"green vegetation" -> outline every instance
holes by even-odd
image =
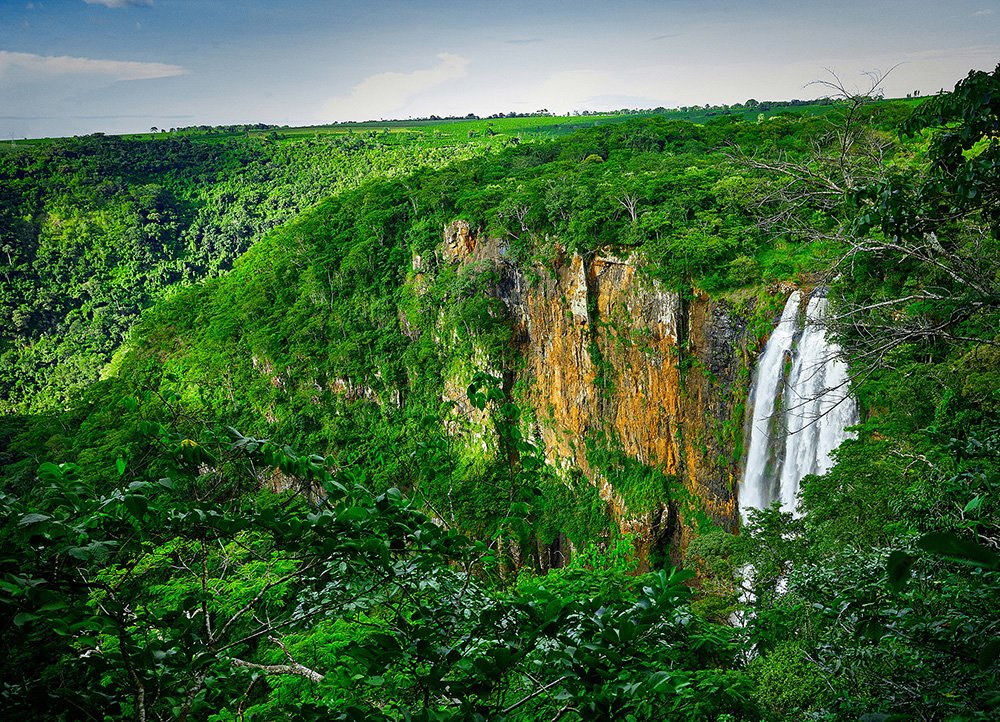
[[[505,118],[280,129],[184,130],[128,139],[95,137],[32,144],[0,153],[0,265],[5,323],[0,340],[0,669],[0,706],[11,719],[690,720],[990,719],[998,703],[1000,368],[999,71],[972,75],[951,94],[920,105],[851,98],[791,111],[748,103],[694,123],[654,112],[637,117]],[[628,257],[649,281],[689,299],[708,293],[746,321],[752,355],[782,302],[775,283],[816,284],[830,273],[838,336],[849,355],[865,419],[829,474],[804,479],[801,518],[765,509],[737,536],[714,527],[697,497],[674,477],[625,455],[617,438],[598,429],[573,443],[633,519],[646,515],[667,527],[682,516],[691,543],[662,555],[616,525],[608,504],[580,469],[550,467],[528,396],[503,285],[494,265],[450,256],[441,234],[457,220],[525,280],[545,276],[556,258]],[[740,456],[742,429],[713,419],[690,440],[705,452],[715,443],[727,463]],[[684,351],[681,377],[712,379],[712,371]],[[608,389],[617,381],[593,344],[588,349]],[[756,598],[748,603],[737,586],[752,564]],[[587,309],[591,335],[615,322]]]
[[[840,315],[835,327],[853,365],[858,398],[867,412],[856,439],[844,443],[829,474],[803,479],[801,519],[772,510],[757,515],[747,534],[728,543],[702,541],[689,547],[689,558],[705,575],[708,608],[727,612],[739,601],[731,580],[752,565],[757,597],[748,629],[757,653],[745,670],[757,683],[757,697],[771,718],[984,720],[993,718],[1000,698],[1000,635],[995,609],[1000,596],[1000,513],[998,509],[1000,408],[1000,296],[997,292],[1000,232],[997,177],[1000,68],[992,74],[973,73],[951,94],[927,101],[902,127],[903,139],[916,137],[922,151],[902,154],[898,164],[881,164],[869,151],[887,142],[864,126],[846,129],[855,153],[844,164],[819,154],[808,161],[815,174],[801,174],[774,199],[775,205],[794,204],[832,178],[848,190],[838,205],[829,205],[822,227],[795,224],[798,231],[837,240],[845,257],[830,292]]]
[[[143,310],[178,287],[222,274],[258,239],[327,196],[357,187],[368,178],[393,177],[425,166],[436,167],[500,147],[500,141],[489,138],[459,145],[439,146],[371,133],[307,138],[288,146],[265,136],[235,137],[189,136],[158,138],[154,142],[95,136],[20,147],[0,155],[0,261],[5,282],[0,290],[0,313],[8,320],[0,331],[0,412],[62,409],[82,389],[93,382]]]

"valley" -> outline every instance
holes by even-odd
[[[3,706],[14,719],[397,720],[989,720],[1000,699],[1000,511],[1000,216],[1000,71],[971,73],[950,92],[920,101],[866,97],[610,114],[389,121],[304,128],[230,127],[31,141],[0,151],[0,306],[0,473]]]

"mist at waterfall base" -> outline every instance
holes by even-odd
[[[830,454],[846,439],[854,435],[846,429],[858,422],[857,404],[849,392],[849,375],[839,347],[828,338],[824,325],[829,303],[824,290],[818,289],[811,294],[802,319],[802,293],[796,290],[789,297],[778,324],[759,359],[751,391],[749,440],[745,470],[738,490],[741,518],[746,523],[749,510],[767,508],[779,500],[782,511],[795,514],[800,481],[807,475],[824,473],[834,464]]]

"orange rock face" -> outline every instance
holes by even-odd
[[[735,528],[738,516],[735,500],[736,465],[722,428],[742,427],[741,401],[747,391],[737,379],[746,377],[745,324],[723,304],[703,298],[685,299],[643,276],[632,262],[608,255],[585,259],[578,255],[558,259],[551,268],[533,268],[530,276],[505,260],[495,243],[479,245],[467,225],[446,228],[445,258],[456,263],[494,259],[500,280],[496,292],[510,312],[523,365],[519,372],[549,462],[558,468],[579,468],[600,490],[621,530],[635,535],[642,556],[668,548],[676,555],[698,522],[708,519],[726,528]],[[649,508],[631,508],[606,474],[589,462],[585,444],[596,439],[611,440],[619,452],[676,480],[668,499]]]

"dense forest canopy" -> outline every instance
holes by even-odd
[[[218,134],[191,131],[140,138],[90,137],[40,143],[0,153],[0,266],[5,324],[0,332],[0,600],[4,710],[19,719],[690,720],[990,719],[1000,700],[1000,511],[1000,252],[1000,74],[973,72],[951,92],[916,104],[849,96],[800,113],[725,113],[695,123],[651,114],[556,134],[515,133],[548,117],[389,132]],[[626,452],[624,440],[598,435],[578,440],[588,473],[551,463],[511,313],[510,277],[549,288],[564,270],[598,262],[635,268],[639,285],[692,310],[712,302],[741,322],[742,387],[790,287],[829,286],[832,332],[846,351],[863,419],[827,474],[803,479],[800,515],[761,509],[735,535],[677,473]],[[726,382],[679,338],[669,359],[585,294],[582,310],[564,297],[565,317],[583,316],[598,398],[609,399],[619,381],[607,339],[673,367],[687,403]],[[737,468],[744,434],[738,421],[708,421],[688,443],[723,469]],[[669,511],[680,518],[667,547],[643,546],[622,519]],[[482,255],[455,260],[471,237]]]

